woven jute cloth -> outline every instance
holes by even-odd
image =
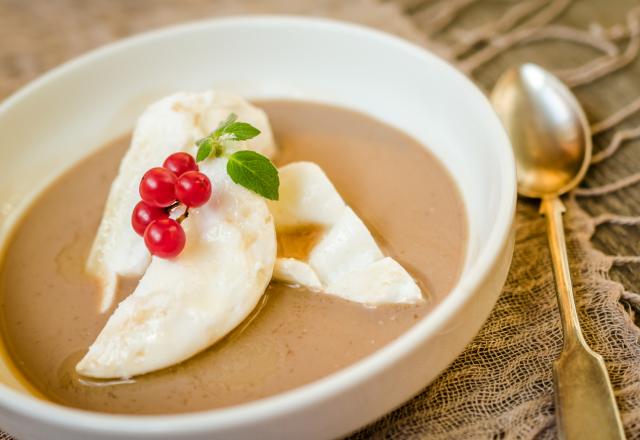
[[[68,0],[0,0],[0,99],[57,64],[94,47],[142,31],[189,20],[243,13],[285,13],[318,15],[359,22],[402,36],[435,52],[457,66],[485,90],[489,90],[502,70],[515,63],[535,61],[554,71],[576,92],[593,124],[595,149],[594,166],[585,183],[564,200],[568,208],[565,219],[571,268],[580,320],[589,345],[604,357],[612,382],[628,438],[640,438],[640,333],[635,319],[640,297],[635,291],[633,264],[639,263],[638,235],[627,230],[640,224],[640,194],[634,185],[640,182],[640,149],[634,149],[634,140],[640,138],[640,85],[636,61],[640,43],[640,9],[636,0],[604,2],[600,0],[418,0],[290,1],[156,0],[79,2]],[[383,438],[476,439],[549,439],[557,437],[551,363],[560,355],[562,336],[544,224],[535,201],[518,202],[515,254],[507,283],[487,323],[458,359],[435,381],[399,409],[353,435],[353,439]]]

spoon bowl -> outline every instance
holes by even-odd
[[[497,83],[492,93],[491,98],[493,104],[511,138],[516,160],[518,184],[518,192],[523,196],[537,198],[563,194],[577,185],[585,175],[591,158],[592,146],[587,119],[575,97],[560,81],[540,67],[533,64],[524,64],[505,73]]]

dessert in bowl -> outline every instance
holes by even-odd
[[[0,413],[0,425],[20,435],[33,438],[238,437],[336,437],[370,422],[420,390],[455,358],[486,318],[505,279],[512,249],[511,230],[515,197],[514,167],[507,138],[483,95],[446,63],[407,43],[371,30],[327,21],[258,16],[205,22],[149,34],[102,49],[56,70],[9,99],[0,110],[4,210],[1,290],[4,349]],[[202,193],[186,187],[189,174],[209,188]],[[148,180],[170,180],[168,197]],[[180,152],[188,169],[175,169],[170,159]]]

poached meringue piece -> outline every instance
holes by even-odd
[[[100,283],[100,310],[105,313],[113,304],[119,277],[140,277],[150,263],[151,257],[143,241],[132,229],[130,221],[132,209],[139,200],[138,187],[141,177],[149,168],[160,165],[169,154],[193,149],[194,142],[208,134],[231,113],[235,113],[239,119],[252,125],[262,132],[258,137],[245,141],[237,142],[238,149],[251,149],[271,158],[276,151],[269,122],[264,112],[238,96],[212,91],[202,93],[178,93],[164,98],[150,106],[140,117],[134,130],[130,147],[120,164],[119,173],[112,184],[100,225],[86,264],[86,271]]]
[[[102,310],[107,310],[112,302],[118,276],[143,275],[134,292],[118,305],[86,355],[76,366],[76,371],[85,376],[100,378],[125,378],[150,372],[181,362],[208,347],[224,336],[246,318],[262,296],[271,278],[276,256],[276,239],[273,218],[264,199],[232,181],[226,171],[226,158],[210,159],[200,163],[200,171],[209,177],[214,194],[204,206],[190,209],[188,219],[182,223],[187,239],[185,249],[173,260],[150,256],[141,237],[134,233],[130,223],[130,213],[138,198],[137,184],[146,169],[159,165],[168,154],[185,149],[195,155],[194,142],[211,131],[232,112],[261,130],[261,135],[239,147],[251,148],[269,156],[274,150],[270,127],[263,113],[240,98],[208,92],[204,94],[179,94],[164,99],[150,107],[141,118],[135,131],[132,144],[121,164],[120,173],[113,183],[103,218],[88,261],[88,269],[102,281]]]
[[[82,375],[100,378],[131,377],[179,363],[211,345],[224,336],[249,315],[263,294],[271,278],[276,254],[276,240],[273,219],[264,200],[259,196],[232,182],[225,172],[226,159],[202,162],[200,169],[211,179],[215,192],[211,201],[199,208],[191,209],[188,220],[183,223],[188,242],[180,255],[170,260],[154,257],[134,292],[120,303],[91,347],[75,369]]]
[[[420,288],[404,268],[391,257],[385,257],[366,226],[351,208],[347,206],[327,176],[318,165],[310,162],[295,162],[280,168],[280,200],[268,202],[275,221],[276,229],[279,234],[286,234],[297,229],[315,225],[325,230],[323,234],[311,249],[305,261],[287,256],[277,259],[274,270],[274,279],[303,286],[352,301],[372,305],[391,303],[416,303],[424,301]]]

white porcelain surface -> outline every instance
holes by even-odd
[[[461,188],[469,216],[469,248],[464,273],[456,288],[438,308],[395,342],[362,361],[320,381],[271,398],[222,410],[175,416],[151,417],[115,416],[72,410],[36,399],[20,391],[5,365],[0,365],[0,378],[10,386],[0,385],[0,427],[24,439],[159,439],[330,438],[348,433],[385,414],[421,390],[450,364],[477,332],[493,306],[506,277],[513,247],[512,225],[515,202],[514,162],[506,135],[484,96],[463,76],[446,63],[416,46],[379,32],[352,25],[323,20],[282,17],[243,17],[201,22],[147,34],[111,45],[64,65],[22,89],[0,106],[0,245],[5,243],[19,214],[31,197],[71,164],[113,138],[130,130],[142,109],[154,99],[175,91],[222,88],[251,97],[281,97],[329,102],[359,110],[405,130],[428,146],[446,165]]]

